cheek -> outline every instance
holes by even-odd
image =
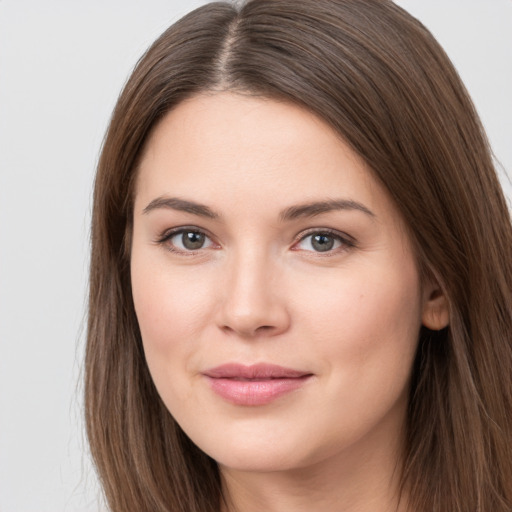
[[[211,308],[211,301],[204,278],[189,269],[178,269],[173,271],[161,256],[157,258],[141,251],[132,253],[131,271],[133,299],[142,339],[146,361],[155,384],[164,401],[171,410],[176,397],[186,398],[192,391],[186,381],[189,371],[193,367],[204,328],[210,316]]]
[[[303,316],[302,331],[309,333],[304,343],[314,339],[314,360],[320,362],[320,370],[325,382],[325,394],[319,402],[324,404],[326,431],[323,435],[327,452],[345,441],[348,443],[373,430],[376,425],[393,417],[402,420],[406,404],[411,370],[416,349],[421,320],[421,304],[418,279],[415,267],[402,267],[394,273],[394,266],[388,266],[388,271],[367,267],[351,274],[345,273],[342,279],[323,282],[323,292],[305,294],[302,311],[309,313]]]
[[[142,336],[144,342],[155,346],[162,350],[173,347],[177,341],[185,339],[202,325],[202,321],[209,303],[204,279],[195,272],[180,269],[172,271],[172,267],[165,264],[165,258],[152,257],[140,250],[140,254],[135,252],[132,256],[131,268],[132,290],[135,308]]]
[[[306,299],[309,305],[308,324],[305,328],[311,333],[311,338],[315,340],[316,351],[323,352],[331,377],[339,382],[353,382],[369,388],[373,386],[379,393],[379,380],[387,386],[400,387],[408,377],[416,349],[421,321],[421,299],[417,273],[413,264],[399,266],[386,265],[383,273],[380,268],[365,267],[345,275],[338,281],[326,282],[322,293],[309,293]]]

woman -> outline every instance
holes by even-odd
[[[509,213],[492,164],[489,148],[474,108],[450,62],[426,28],[391,2],[376,0],[252,0],[239,7],[219,2],[199,8],[168,29],[141,59],[119,99],[105,141],[95,184],[86,379],[86,417],[91,450],[112,511],[388,510],[411,511],[509,511],[512,507],[512,256],[512,233]]]

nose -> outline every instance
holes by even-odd
[[[218,318],[218,325],[225,332],[234,333],[244,338],[269,337],[284,333],[290,327],[290,317],[286,302],[286,291],[283,286],[279,270],[266,256],[253,254],[238,258],[226,264],[227,266],[224,282],[220,285],[222,290]]]

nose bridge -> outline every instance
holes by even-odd
[[[276,334],[282,332],[288,327],[289,321],[284,292],[279,285],[279,267],[277,261],[264,247],[253,246],[235,251],[227,263],[225,283],[221,285],[224,289],[221,319],[221,327],[244,336],[251,336],[264,334]]]

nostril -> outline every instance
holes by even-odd
[[[270,335],[274,333],[279,330],[277,326],[269,325],[263,325],[253,328],[250,326],[246,326],[240,325],[236,326],[230,325],[224,325],[220,328],[227,334],[237,334],[243,337],[256,337],[262,335]]]

